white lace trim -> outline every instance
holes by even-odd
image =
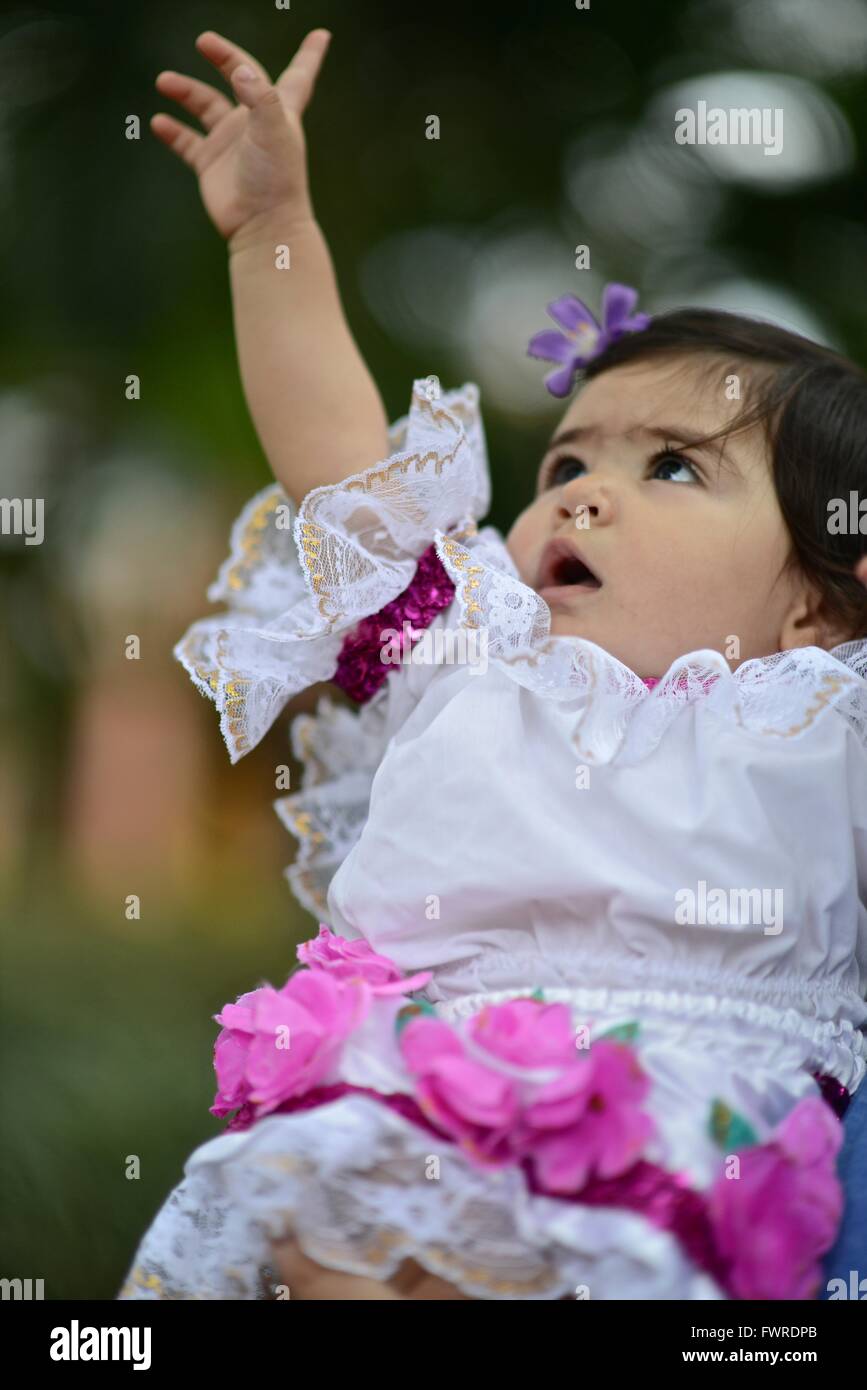
[[[334,874],[360,836],[368,817],[372,782],[383,755],[386,741],[385,727],[386,689],[382,689],[356,712],[335,704],[326,696],[320,697],[315,715],[299,714],[292,723],[292,748],[302,767],[302,790],[274,801],[275,810],[286,828],[300,844],[295,861],[284,873],[298,901],[321,922],[326,920],[328,887]]]
[[[518,1170],[481,1171],[463,1153],[368,1097],[351,1095],[309,1111],[266,1118],[245,1133],[222,1135],[199,1148],[185,1164],[185,1177],[167,1201],[141,1242],[119,1299],[267,1299],[271,1241],[295,1229],[300,1247],[316,1262],[335,1269],[387,1280],[408,1257],[473,1298],[543,1300],[572,1296],[579,1285],[587,1286],[591,1299],[723,1299],[715,1281],[695,1268],[672,1235],[625,1209],[590,1207],[531,1194]],[[431,1179],[431,1157],[440,1159],[438,1176]]]

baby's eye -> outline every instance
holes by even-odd
[[[701,482],[701,477],[696,467],[687,459],[676,453],[666,451],[665,453],[657,456],[653,463],[653,476],[665,481],[690,482]],[[690,477],[678,477],[672,475],[688,470]]]
[[[556,485],[564,484],[585,470],[582,462],[576,458],[569,456],[559,456],[546,465],[543,474],[542,486],[546,489]]]

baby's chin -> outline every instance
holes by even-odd
[[[569,636],[582,637],[603,646],[605,643],[599,632],[599,625],[553,606],[548,606],[551,615],[550,624],[550,634],[557,636]]]
[[[660,663],[659,659],[649,660],[641,642],[630,639],[622,634],[616,636],[607,629],[605,623],[588,616],[582,619],[579,615],[551,607],[550,635],[557,637],[578,637],[593,643],[607,652],[623,665],[643,678],[660,675],[660,671],[656,670]],[[667,670],[667,663],[662,662],[661,671]]]
[[[551,631],[560,630],[570,635],[583,636],[588,629],[600,630],[605,626],[604,614],[597,612],[602,595],[599,590],[582,589],[564,585],[558,590],[534,590],[547,606],[551,616]]]

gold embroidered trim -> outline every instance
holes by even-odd
[[[225,644],[228,634],[226,630],[221,630],[217,636],[216,657],[218,668],[223,670],[224,674],[223,690],[224,694],[222,713],[225,717],[224,724],[234,743],[237,753],[244,753],[249,750],[250,745],[248,735],[247,691],[253,682],[236,671],[228,670],[224,664],[225,653]]]
[[[194,673],[194,679],[202,685],[207,685],[212,692],[221,717],[225,715],[224,729],[238,754],[249,750],[247,707],[247,690],[253,683],[251,679],[243,676],[240,672],[227,670],[205,663],[198,658],[195,645],[197,634],[194,628],[179,649],[185,666]],[[226,631],[220,631],[217,636],[216,657],[218,664],[225,655]]]
[[[316,876],[319,870],[322,856],[318,847],[329,843],[327,837],[321,830],[316,828],[313,813],[309,811],[300,811],[290,816],[289,809],[302,793],[295,793],[288,797],[278,800],[276,807],[286,806],[286,816],[278,810],[281,820],[296,836],[299,842],[295,861],[285,869],[284,873],[297,897],[301,892],[313,903],[316,911],[324,916],[327,910],[327,890],[322,887]]]
[[[578,720],[578,725],[574,732],[572,742],[578,756],[592,762],[592,755],[590,750],[585,748],[581,739],[581,730],[584,722],[583,716]],[[598,677],[596,669],[596,661],[590,663],[590,675],[587,691],[588,703],[598,685]]]
[[[257,505],[247,522],[238,543],[243,554],[227,573],[226,579],[230,588],[236,591],[248,588],[250,573],[261,564],[264,535],[278,507],[289,505],[289,500],[282,488],[277,484]]]
[[[293,818],[293,828],[301,840],[309,841],[313,845],[323,842],[324,838],[323,832],[312,830],[312,817],[310,812],[302,812]]]
[[[447,556],[462,574],[467,576],[460,593],[460,598],[466,617],[462,623],[465,628],[478,628],[481,624],[468,621],[469,614],[482,612],[481,605],[466,596],[468,590],[477,589],[480,582],[478,578],[471,577],[483,573],[483,566],[478,564],[472,566],[469,562],[472,557],[470,552],[455,543],[455,537],[443,537],[443,548]]]
[[[327,909],[327,891],[323,890],[320,885],[313,876],[312,868],[299,869],[294,863],[290,868],[291,872],[287,869],[287,875],[290,879],[290,885],[304,893],[315,906],[317,914],[321,914],[324,920]]]
[[[293,728],[299,747],[299,755],[305,768],[309,773],[307,787],[319,785],[329,775],[325,761],[318,756],[315,750],[316,725],[320,716],[300,714]]]
[[[144,1266],[136,1266],[131,1270],[128,1280],[124,1283],[120,1296],[124,1298],[130,1297],[137,1287],[155,1291],[160,1299],[170,1297],[164,1290],[163,1281],[155,1274],[148,1274]]]
[[[318,552],[323,542],[325,531],[314,523],[302,519],[300,524],[302,564],[307,574],[314,593],[318,599],[318,610],[320,615],[328,623],[332,625],[343,615],[339,613],[329,614],[326,606],[330,591],[324,588],[325,575],[317,568],[321,562]]]
[[[848,676],[841,676],[828,672],[822,679],[822,684],[817,692],[815,701],[807,708],[803,721],[784,730],[766,727],[761,730],[762,734],[787,738],[796,736],[812,725],[819,714],[841,690],[854,683]],[[743,726],[738,709],[738,721]]]
[[[508,666],[518,666],[535,667],[543,655],[549,655],[554,649],[554,645],[549,637],[545,643],[530,650],[519,651],[511,656],[505,655],[497,658]]]

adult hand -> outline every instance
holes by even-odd
[[[385,1300],[473,1300],[453,1286],[431,1274],[411,1259],[405,1260],[388,1282],[332,1270],[318,1264],[303,1253],[293,1236],[288,1240],[272,1244],[272,1256],[278,1282],[287,1287],[290,1300],[340,1300],[344,1301]]]

